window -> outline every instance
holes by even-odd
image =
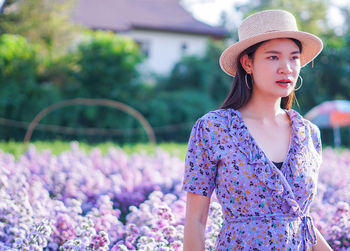
[[[149,57],[150,53],[150,42],[148,41],[144,41],[136,40],[136,42],[138,45],[142,54],[147,58]]]
[[[187,43],[183,42],[181,45],[181,53],[182,55],[186,54],[188,47]]]

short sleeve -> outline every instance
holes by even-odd
[[[215,187],[217,169],[216,165],[216,161],[213,161],[214,158],[212,152],[213,147],[211,144],[211,130],[205,120],[199,119],[195,124],[192,129],[189,140],[188,145],[185,162],[185,168],[183,184],[183,190],[194,193],[200,195],[207,196],[211,196],[213,191]]]

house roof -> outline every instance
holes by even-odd
[[[78,0],[76,9],[73,21],[94,29],[102,29],[118,31],[127,31],[133,29],[147,29],[165,31],[178,32],[208,35],[218,37],[223,37],[227,35],[227,31],[220,27],[214,27],[197,20],[179,4],[178,0],[90,0]]]

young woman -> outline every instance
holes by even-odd
[[[321,52],[323,45],[320,39],[312,34],[298,31],[294,16],[288,12],[280,10],[269,10],[254,14],[245,19],[239,27],[239,41],[225,50],[220,57],[220,65],[224,72],[235,77],[232,88],[221,108],[206,114],[195,123],[190,136],[186,158],[183,189],[188,192],[184,238],[184,251],[197,251],[206,249],[204,237],[210,199],[215,188],[218,201],[222,206],[224,221],[216,243],[216,250],[332,250],[314,225],[309,213],[310,205],[316,193],[318,173],[321,162],[321,145],[319,129],[291,108],[295,90],[301,87],[302,80],[299,74],[301,68],[311,61]]]

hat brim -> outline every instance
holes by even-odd
[[[312,34],[306,32],[296,31],[273,31],[267,33],[261,34],[238,42],[225,49],[221,55],[219,60],[220,66],[224,72],[231,76],[235,76],[237,69],[237,58],[244,50],[257,43],[268,40],[272,39],[281,38],[292,38],[296,39],[300,41],[302,45],[302,52],[300,56],[301,66],[303,67],[311,61],[322,51],[323,45],[322,40],[316,36]]]

